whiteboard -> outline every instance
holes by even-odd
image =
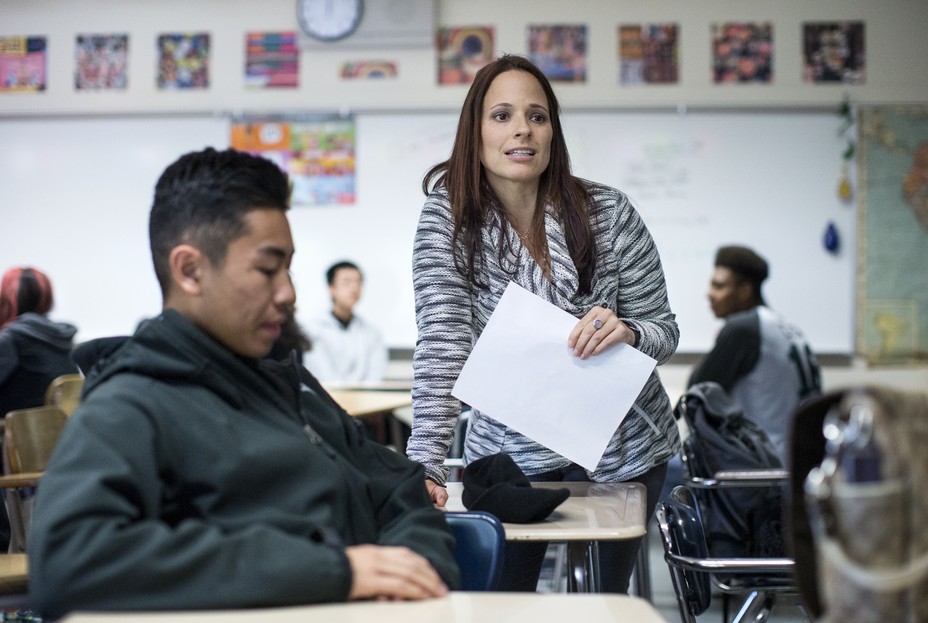
[[[838,134],[839,120],[827,113],[784,113],[774,114],[742,113],[646,114],[624,115],[588,114],[565,118],[565,130],[576,174],[617,187],[633,198],[657,243],[667,277],[669,298],[681,330],[680,352],[702,352],[711,347],[719,325],[709,310],[706,295],[716,247],[727,244],[742,244],[754,248],[770,264],[770,276],[763,286],[766,303],[800,326],[819,353],[853,353],[853,327],[856,212],[837,197],[845,140]],[[841,243],[836,254],[826,251],[822,242],[828,223],[835,222]]]
[[[710,314],[705,295],[715,249],[719,244],[740,243],[755,247],[772,265],[765,291],[766,301],[802,327],[818,352],[850,354],[853,350],[854,210],[838,201],[836,192],[844,143],[837,133],[838,120],[828,113],[646,113],[642,112],[566,112],[563,123],[576,175],[621,188],[633,198],[658,245],[667,278],[670,301],[681,328],[680,352],[703,352],[712,346],[719,324]],[[229,120],[223,117],[115,117],[106,119],[67,118],[0,120],[0,184],[3,216],[0,226],[0,268],[29,263],[47,271],[54,281],[57,301],[52,317],[78,324],[78,340],[131,332],[139,320],[157,311],[161,302],[148,251],[147,220],[154,184],[161,171],[182,153],[210,145],[221,148],[228,144]],[[411,272],[412,240],[424,196],[420,190],[423,173],[450,153],[457,117],[456,113],[373,113],[357,117],[357,201],[353,206],[296,207],[289,212],[297,251],[292,269],[298,294],[298,319],[303,321],[329,307],[323,272],[330,263],[345,258],[357,261],[365,273],[365,290],[358,312],[380,328],[391,348],[413,348],[416,337]],[[822,237],[829,220],[836,224],[843,244],[834,255],[823,248]]]
[[[64,118],[0,121],[0,187],[2,194],[2,218],[0,224],[0,271],[15,265],[33,265],[47,273],[53,282],[55,306],[49,316],[78,325],[77,341],[103,336],[131,333],[140,320],[160,310],[161,298],[150,258],[147,227],[154,186],[163,169],[183,152],[228,144],[228,121],[222,118],[118,118]]]

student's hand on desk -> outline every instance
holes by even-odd
[[[446,488],[429,479],[425,480],[426,487],[430,497],[437,507],[444,507],[448,499],[448,494]]]
[[[357,600],[374,598],[390,600],[417,600],[445,596],[449,590],[427,559],[405,547],[370,545],[359,545],[346,548],[346,553],[352,570],[352,583],[348,600]]]
[[[573,350],[573,354],[581,359],[586,359],[601,353],[614,344],[622,342],[635,346],[636,334],[608,308],[598,306],[592,308],[577,324],[571,332],[568,339],[568,347]]]

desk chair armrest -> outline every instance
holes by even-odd
[[[792,572],[795,566],[795,560],[788,558],[696,558],[669,553],[665,553],[665,559],[669,564],[686,569],[716,573],[726,572],[731,573],[775,573]]]
[[[0,489],[19,488],[23,487],[36,486],[42,476],[42,472],[25,472],[16,474],[0,475]]]
[[[790,475],[788,470],[780,469],[768,469],[764,470],[729,470],[716,472],[712,477],[702,477],[686,476],[685,479],[692,487],[702,489],[736,487],[779,486],[786,486],[789,482]]]

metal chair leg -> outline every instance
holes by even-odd
[[[774,606],[775,598],[772,594],[768,594],[762,591],[752,591],[743,604],[736,616],[731,623],[763,623],[767,621]]]
[[[554,566],[552,578],[552,585],[556,591],[560,589],[562,578],[565,578],[565,570],[567,566],[567,545],[565,541],[558,543],[553,543],[548,547],[554,547],[555,551]]]
[[[634,578],[635,594],[640,597],[652,603],[652,595],[650,577],[649,535],[646,530],[646,534],[642,537],[636,559],[636,563],[634,571]]]
[[[568,570],[568,591],[582,593],[601,592],[599,573],[598,549],[596,541],[591,541],[586,543],[574,542],[569,542],[567,546]]]

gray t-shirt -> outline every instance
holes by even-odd
[[[705,381],[718,382],[743,409],[745,415],[765,429],[785,465],[789,424],[792,414],[803,400],[821,394],[820,369],[809,344],[800,330],[776,312],[765,306],[758,306],[750,310],[728,316],[712,350],[696,368],[690,378],[689,385]]]

